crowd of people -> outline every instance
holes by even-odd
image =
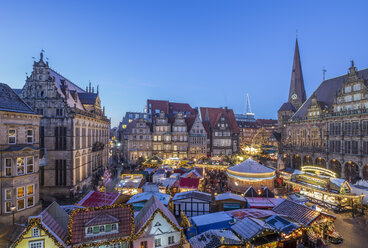
[[[229,191],[229,188],[227,182],[227,176],[225,171],[223,170],[206,168],[205,170],[205,174],[203,182],[203,191],[208,193],[217,192],[217,193],[221,193]]]

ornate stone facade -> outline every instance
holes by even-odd
[[[368,73],[368,69],[357,71],[353,61],[347,75],[323,81],[317,89],[307,101],[286,121],[284,119],[278,119],[282,124],[281,130],[282,136],[280,151],[281,155],[279,162],[280,168],[286,167],[299,168],[303,165],[313,165],[320,166],[335,171],[339,177],[345,178],[353,182],[362,179],[368,180],[368,91],[367,87]],[[285,117],[283,111],[279,111],[279,118]]]
[[[207,156],[207,134],[199,115],[196,115],[195,118],[191,118],[187,120],[189,132],[189,158],[192,159],[199,159]]]
[[[0,208],[1,212],[0,217],[0,223],[5,223],[9,225],[12,221],[12,210],[14,210],[15,221],[19,223],[24,221],[31,215],[35,215],[42,209],[39,200],[39,126],[41,116],[34,113],[34,111],[26,104],[20,98],[10,87],[4,84],[0,84],[0,160],[1,168],[0,177],[0,193],[1,191]]]
[[[86,91],[82,89],[49,67],[48,62],[44,62],[42,53],[39,62],[34,62],[32,74],[26,78],[26,82],[21,93],[22,98],[38,113],[43,115],[40,124],[40,147],[44,149],[47,162],[40,175],[41,179],[41,197],[46,200],[52,200],[58,197],[64,198],[75,194],[92,185],[92,178],[103,172],[103,167],[108,165],[108,142],[110,126],[110,122],[106,117],[103,110],[101,109],[98,88],[96,94],[90,83]]]

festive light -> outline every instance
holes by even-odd
[[[311,166],[304,166],[300,169],[303,171],[309,171],[321,173],[325,174],[331,177],[336,178],[336,173],[332,171],[321,167]]]

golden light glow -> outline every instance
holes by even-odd
[[[336,173],[332,171],[321,167],[311,166],[304,166],[300,169],[304,172],[305,171],[310,171],[318,173],[322,173],[334,178],[336,178]]]

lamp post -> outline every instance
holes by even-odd
[[[15,223],[15,214],[16,208],[13,203],[10,208],[10,209],[12,213],[12,218],[13,216],[12,220],[13,226]]]

